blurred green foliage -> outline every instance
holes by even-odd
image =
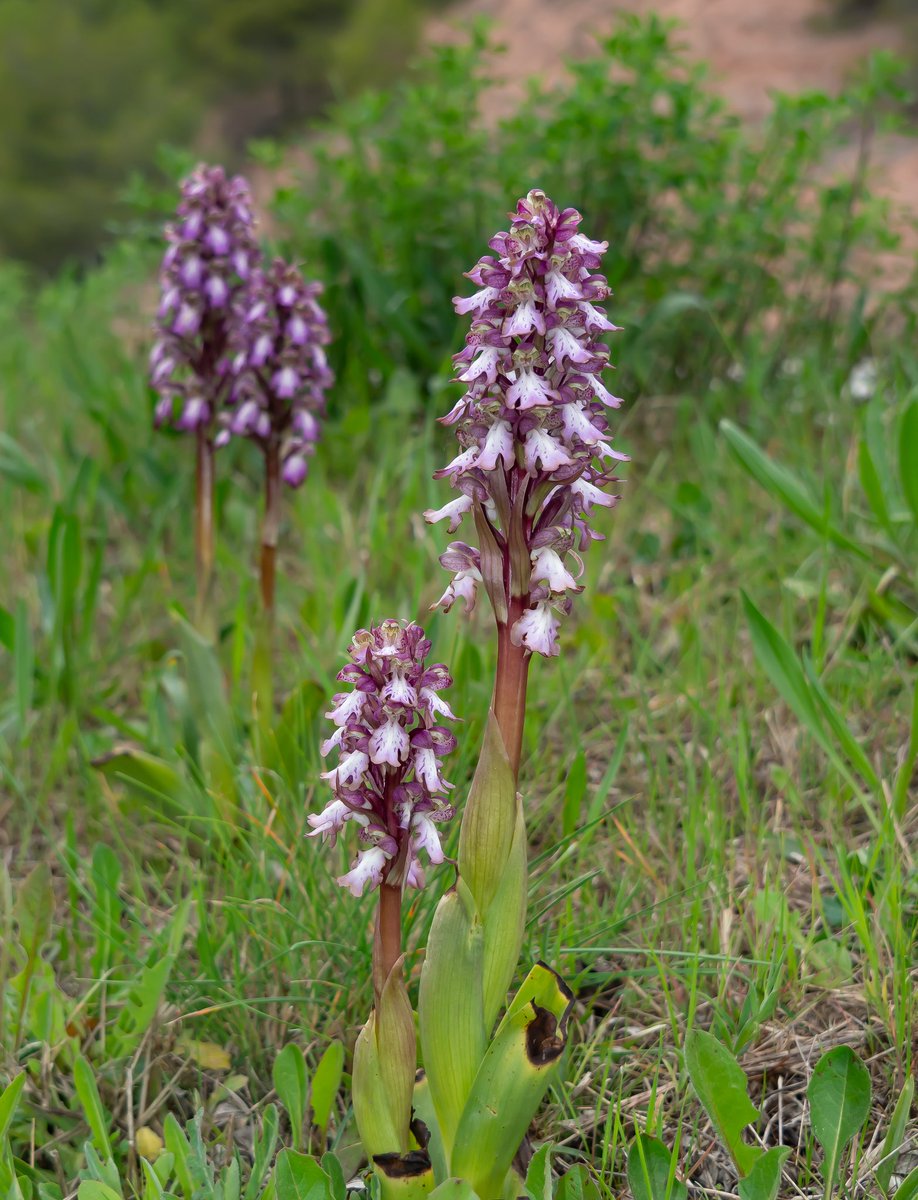
[[[464,46],[440,48],[392,91],[364,94],[335,108],[327,135],[308,146],[310,161],[296,185],[280,190],[276,204],[284,250],[301,258],[326,281],[336,369],[350,391],[367,396],[394,370],[408,368],[423,383],[441,376],[463,333],[448,301],[485,248],[482,231],[504,227],[506,206],[534,185],[583,212],[592,236],[610,240],[605,269],[616,295],[612,315],[626,330],[612,357],[629,363],[622,389],[678,391],[723,375],[752,344],[762,351],[766,373],[815,337],[843,343],[843,355],[858,355],[865,344],[864,304],[873,271],[872,256],[896,244],[886,209],[865,187],[869,156],[850,177],[827,179],[821,164],[861,126],[872,129],[904,103],[900,62],[878,55],[838,98],[814,92],[779,96],[765,128],[750,134],[706,87],[703,68],[688,61],[670,24],[624,17],[592,57],[571,66],[572,82],[550,90],[534,83],[522,100],[491,113],[483,33]]]
[[[71,256],[84,260],[98,248],[105,226],[118,212],[118,191],[131,170],[150,167],[160,143],[192,141],[213,154],[234,158],[250,137],[282,134],[317,113],[333,94],[366,82],[381,84],[398,71],[414,47],[422,12],[431,0],[398,0],[398,12],[377,0],[172,0],[6,0],[0,7],[0,106],[5,116],[0,146],[0,253],[50,270]]]

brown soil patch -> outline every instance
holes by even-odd
[[[549,84],[563,81],[566,61],[590,55],[619,12],[653,13],[681,22],[680,38],[693,56],[709,64],[711,87],[723,96],[733,110],[753,125],[768,116],[772,91],[794,92],[810,88],[836,93],[866,56],[877,49],[905,53],[903,29],[892,21],[878,21],[856,29],[832,30],[825,26],[826,0],[770,0],[765,4],[739,0],[463,0],[444,17],[430,23],[430,40],[452,40],[474,17],[487,16],[493,20],[497,40],[507,48],[496,66],[504,82],[490,95],[489,108],[495,112],[522,95],[524,82],[534,76]],[[870,188],[912,217],[918,217],[918,139],[883,134],[874,139]],[[842,174],[852,171],[857,151],[839,153],[831,169]],[[915,242],[908,237],[904,252],[911,257]],[[890,264],[884,261],[882,274],[888,279]],[[905,265],[900,258],[897,276]]]

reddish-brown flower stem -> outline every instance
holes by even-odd
[[[196,450],[196,502],[195,525],[197,585],[197,620],[200,627],[205,627],[209,624],[214,552],[214,448],[210,433],[205,427],[199,427],[197,431]]]
[[[373,978],[377,1004],[383,986],[392,968],[401,956],[401,940],[402,936],[401,917],[402,887],[383,881],[379,889],[379,904],[377,912],[376,935],[374,939],[373,962]]]
[[[280,447],[278,439],[272,434],[265,448],[265,504],[262,528],[260,560],[260,585],[263,608],[269,622],[273,621],[275,602],[276,558],[280,519],[280,496],[281,492]]]
[[[508,622],[498,626],[498,651],[496,677],[492,704],[497,722],[503,736],[514,777],[518,779],[521,755],[526,703],[526,695],[530,654],[525,647],[514,645],[510,636],[511,629],[525,609],[525,599],[521,597],[510,597]]]

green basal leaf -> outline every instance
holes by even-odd
[[[420,1120],[427,1129],[429,1138],[427,1149],[437,1179],[444,1179],[448,1177],[447,1163],[426,1072],[422,1070],[417,1073],[413,1097],[413,1109],[416,1119]]]
[[[274,1087],[280,1100],[287,1112],[290,1123],[294,1150],[298,1150],[302,1139],[303,1125],[306,1113],[308,1086],[305,1061],[302,1050],[296,1043],[290,1043],[277,1054],[273,1065],[272,1076]]]
[[[688,1192],[686,1185],[675,1177],[676,1159],[662,1142],[645,1134],[638,1134],[629,1149],[627,1160],[627,1178],[634,1200],[687,1200]]]
[[[106,1158],[112,1159],[113,1155],[109,1132],[110,1120],[102,1104],[95,1078],[91,1066],[82,1055],[77,1055],[73,1067],[73,1076],[74,1086],[83,1112],[97,1147],[102,1151]]]
[[[763,1154],[755,1163],[747,1177],[739,1182],[739,1192],[740,1200],[777,1200],[781,1182],[781,1173],[783,1165],[790,1152],[790,1147],[776,1145]]]
[[[11,1123],[15,1114],[26,1079],[26,1073],[23,1071],[13,1078],[0,1095],[0,1147],[8,1132]]]
[[[284,1148],[278,1156],[274,1175],[277,1200],[329,1200],[329,1182],[328,1177],[313,1157]]]
[[[748,1097],[746,1076],[729,1050],[710,1034],[700,1030],[691,1030],[685,1039],[685,1061],[691,1082],[715,1129],[733,1158],[741,1175],[747,1176],[763,1151],[746,1143],[742,1136],[744,1128],[760,1116]]]
[[[466,1181],[458,1178],[449,1178],[435,1188],[430,1194],[431,1200],[479,1200],[478,1194],[474,1190]]]
[[[566,1027],[573,996],[561,979],[545,965],[537,964],[528,975],[509,1008],[485,1054],[457,1130],[450,1168],[455,1176],[466,1179],[484,1198],[500,1195],[504,1179],[549,1083],[566,1044]]]
[[[816,503],[803,483],[787,468],[771,459],[752,439],[729,420],[722,420],[719,427],[732,453],[748,473],[771,495],[818,533],[862,559],[870,560],[869,554],[834,525]]]
[[[310,1097],[313,1123],[324,1133],[328,1126],[333,1105],[341,1084],[344,1062],[344,1045],[335,1039],[326,1048],[318,1063],[312,1079]]]
[[[482,995],[482,971],[484,956],[484,933],[471,894],[460,877],[455,888],[442,897],[435,913],[421,976],[418,1011],[422,1056],[446,1156],[451,1154],[455,1132],[485,1052],[487,1041]]]
[[[460,874],[470,890],[480,913],[485,914],[500,889],[514,837],[517,814],[515,780],[503,739],[493,711],[489,711],[481,752],[464,810],[460,832],[459,863]]]
[[[484,1021],[486,1030],[491,1030],[504,1003],[518,966],[525,929],[528,897],[528,848],[522,799],[517,792],[515,796],[516,816],[513,837],[498,890],[483,917],[484,933],[483,989]]]
[[[552,1148],[550,1144],[545,1144],[534,1154],[527,1171],[525,1185],[529,1200],[553,1200],[553,1184],[551,1166],[551,1156]]]
[[[155,799],[166,802],[165,807],[172,810],[172,814],[193,811],[194,803],[188,781],[171,764],[139,748],[128,746],[122,746],[94,760],[91,765],[108,778],[132,787],[145,800]]]
[[[839,1046],[825,1054],[817,1064],[807,1089],[807,1094],[810,1104],[813,1131],[825,1154],[822,1171],[828,1193],[835,1186],[844,1148],[866,1121],[870,1109],[871,1091],[870,1077],[866,1067],[849,1047]]]
[[[355,1045],[352,1084],[352,1095],[355,1115],[362,1143],[367,1154],[372,1160],[381,1155],[401,1155],[409,1151],[409,1129],[417,1059],[414,1017],[402,976],[403,959],[399,959],[391,971],[383,988],[378,1005],[359,1034]]]

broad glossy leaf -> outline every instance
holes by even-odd
[[[329,1179],[319,1164],[313,1157],[286,1149],[278,1155],[275,1171],[275,1180],[277,1200],[329,1200]]]
[[[691,1082],[715,1128],[734,1160],[741,1175],[747,1175],[763,1151],[746,1143],[742,1135],[746,1127],[760,1115],[748,1097],[746,1076],[730,1051],[708,1032],[693,1029],[686,1037],[685,1059]]]
[[[638,1134],[628,1151],[627,1162],[627,1178],[634,1200],[686,1200],[688,1193],[686,1185],[675,1177],[675,1165],[672,1154],[660,1140],[646,1135]]]
[[[272,1074],[274,1086],[279,1098],[286,1109],[291,1126],[294,1148],[298,1149],[302,1140],[303,1125],[307,1109],[308,1086],[305,1059],[301,1048],[296,1043],[290,1043],[277,1054],[274,1062]]]
[[[777,1200],[781,1183],[781,1173],[783,1165],[791,1149],[785,1146],[775,1146],[763,1154],[755,1163],[748,1176],[739,1182],[739,1189],[740,1200]]]
[[[836,1181],[842,1154],[846,1146],[866,1121],[870,1109],[871,1091],[870,1077],[866,1067],[849,1047],[839,1046],[825,1054],[817,1064],[807,1089],[810,1106],[813,1131],[825,1154],[822,1170],[827,1188],[832,1188]]]
[[[310,1098],[313,1122],[324,1132],[328,1125],[333,1104],[341,1084],[344,1062],[344,1045],[339,1041],[333,1040],[326,1048],[317,1066],[312,1079]]]

